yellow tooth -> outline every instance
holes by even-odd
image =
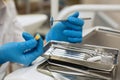
[[[36,34],[35,39],[38,40],[40,39],[40,34]]]

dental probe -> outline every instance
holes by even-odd
[[[54,20],[52,16],[50,19],[50,24],[53,25],[53,22],[62,21],[66,21],[68,19],[66,19]],[[87,18],[79,18],[85,20],[90,20],[92,18],[89,17]]]

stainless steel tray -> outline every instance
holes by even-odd
[[[82,43],[85,44],[95,45],[100,46],[110,47],[120,49],[120,31],[118,30],[111,29],[107,28],[109,29],[102,27],[97,27],[93,29],[94,30],[89,33],[87,34],[89,35],[84,36]]]
[[[93,73],[87,72],[89,71],[79,70],[81,69],[78,70],[74,68],[66,66],[65,66],[58,64],[52,63],[48,61],[44,62],[41,66],[40,64],[37,68],[38,71],[42,73],[52,77],[56,80],[107,80],[105,79],[110,80],[110,78],[99,75]]]
[[[45,47],[44,50],[45,52],[43,56],[48,59],[46,64],[51,65],[59,66],[58,70],[56,70],[56,67],[50,67],[49,65],[50,70],[59,72],[60,71],[61,71],[60,67],[62,67],[66,68],[70,70],[74,70],[74,72],[79,73],[81,73],[89,75],[89,77],[94,76],[93,78],[97,77],[98,79],[98,76],[100,80],[105,79],[110,80],[115,79],[116,75],[116,67],[118,63],[118,56],[119,50],[114,48],[99,46],[83,44],[74,44],[65,42],[51,41],[53,42],[49,42]],[[112,62],[99,62],[101,61],[96,62],[92,62],[85,59],[82,59],[81,54],[82,54],[86,55],[90,57],[99,56],[103,55],[112,56]],[[39,65],[38,70],[41,69],[41,65]],[[66,72],[68,71],[65,71],[66,69],[62,71]],[[68,73],[70,73],[69,71]]]

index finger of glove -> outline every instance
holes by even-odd
[[[75,25],[67,21],[65,22],[61,22],[68,27],[68,28],[79,31],[80,30],[82,30],[82,26]]]
[[[71,16],[70,14],[70,17],[76,17],[76,19],[79,15],[79,12],[78,11],[74,12]]]
[[[75,25],[82,26],[83,26],[84,22],[85,21],[79,18],[73,17],[68,17],[67,21],[68,21],[73,24]]]

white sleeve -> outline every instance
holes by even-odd
[[[14,34],[15,34],[13,38],[15,39],[13,40],[19,42],[20,41],[24,41],[23,36],[22,38],[22,34],[24,31],[21,24],[17,21],[17,20],[16,18],[13,22],[13,27],[14,31],[13,29]]]
[[[15,34],[13,38],[14,38],[13,41],[19,41],[17,42],[25,40],[22,38],[22,34],[24,30],[23,31],[22,25],[18,22],[17,18],[17,14],[15,5],[13,0],[10,1],[9,9],[13,18],[13,22],[12,20],[13,23],[11,25],[13,28],[13,30],[12,30],[14,34]]]

